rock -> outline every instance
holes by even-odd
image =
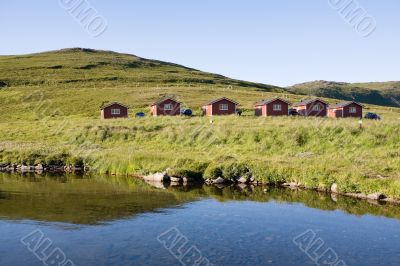
[[[147,175],[149,176],[145,176],[142,178],[146,181],[150,181],[161,182],[167,181],[169,180],[169,176],[165,173],[154,173],[156,174]]]
[[[214,182],[210,179],[207,179],[206,178],[205,183],[209,185],[213,183]]]
[[[333,185],[332,183],[331,189],[330,189],[332,193],[338,193],[338,186],[335,182]]]
[[[42,164],[37,164],[39,165],[35,166],[35,170],[39,171],[43,171],[44,168]]]
[[[375,193],[367,195],[367,199],[372,200],[378,201],[382,200],[386,198],[386,196],[380,193]]]
[[[283,183],[282,185],[286,187],[294,188],[298,188],[299,186],[299,184],[295,182],[291,182],[289,183]]]
[[[228,181],[222,178],[223,177],[219,177],[211,182],[214,184],[223,184],[227,182]]]
[[[249,179],[248,181],[248,178],[244,177],[240,177],[237,181],[242,184],[244,184],[248,183]]]
[[[177,183],[181,182],[182,179],[178,177],[170,177],[170,181],[173,183]]]
[[[253,177],[252,177],[248,180],[252,183],[255,182],[255,178]]]
[[[20,168],[21,171],[31,171],[35,169],[33,168],[35,167],[31,166],[22,165]]]
[[[196,179],[188,177],[184,177],[183,180],[184,183],[189,183],[196,182]]]

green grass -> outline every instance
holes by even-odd
[[[302,118],[257,118],[252,116],[252,104],[259,99],[279,96],[293,102],[304,96],[284,93],[282,89],[272,86],[247,83],[170,64],[116,53],[73,50],[66,50],[35,55],[0,57],[0,80],[8,84],[0,90],[0,163],[53,164],[84,164],[101,173],[120,174],[144,174],[167,170],[178,175],[215,177],[220,174],[227,178],[252,173],[258,180],[272,183],[297,181],[310,188],[327,189],[334,182],[338,183],[340,191],[370,193],[378,191],[392,197],[400,198],[400,109],[367,105],[367,111],[378,112],[383,118],[381,122],[365,121],[363,130],[359,129],[358,121],[353,119],[346,120]],[[211,124],[209,118],[196,116],[192,118],[177,117],[133,119],[135,111],[144,111],[149,114],[148,104],[166,94],[174,94],[198,115],[202,104],[215,97],[226,96],[239,102],[245,114],[241,117],[216,117]],[[100,121],[99,107],[103,101],[119,101],[130,106],[130,119]],[[325,99],[334,103],[336,99]]]

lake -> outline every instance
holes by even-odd
[[[134,178],[99,176],[0,174],[0,265],[303,265],[400,265],[400,206],[385,205],[322,193],[267,187],[236,186],[220,187],[201,185],[174,187],[158,184],[148,184]]]

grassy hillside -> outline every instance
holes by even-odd
[[[312,95],[320,97],[334,98],[344,100],[354,100],[359,102],[385,106],[400,107],[400,82],[382,82],[360,83],[346,83],[323,81],[316,81],[312,82],[308,82],[295,85],[286,89],[291,92],[297,94]]]
[[[0,79],[5,85],[0,92],[0,163],[55,164],[86,164],[97,171],[118,174],[143,174],[169,169],[176,175],[204,175],[208,177],[223,175],[228,178],[238,174],[252,173],[258,180],[268,182],[298,181],[308,187],[327,189],[334,182],[338,183],[340,191],[369,193],[379,191],[400,199],[400,109],[368,105],[366,109],[380,113],[384,121],[365,121],[363,130],[358,129],[358,121],[351,119],[345,120],[301,118],[253,118],[252,106],[254,102],[260,99],[279,96],[295,102],[305,96],[284,93],[279,87],[242,82],[167,63],[142,59],[134,56],[92,50],[70,49],[33,55],[0,57]],[[148,104],[166,94],[175,94],[198,114],[201,104],[215,97],[228,96],[241,103],[241,108],[245,110],[243,117],[219,117],[210,122],[210,118],[202,117],[187,118],[177,117],[99,121],[99,107],[103,101],[119,101],[131,107],[130,117],[138,110],[149,112]],[[338,101],[334,99],[325,99],[331,102]]]

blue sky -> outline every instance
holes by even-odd
[[[331,1],[354,1],[367,12],[365,17],[372,17],[376,22],[376,30],[368,37],[363,37],[330,5],[329,0],[312,0],[303,1],[293,0],[203,0],[199,1],[189,0],[86,0],[107,22],[107,29],[98,37],[91,36],[83,26],[59,2],[76,0],[42,0],[38,1],[8,0],[0,2],[0,29],[1,35],[0,54],[4,55],[28,53],[72,47],[86,47],[134,54],[143,57],[173,62],[206,71],[225,75],[234,78],[283,86],[319,79],[351,82],[399,80],[400,58],[400,0],[330,0]]]

